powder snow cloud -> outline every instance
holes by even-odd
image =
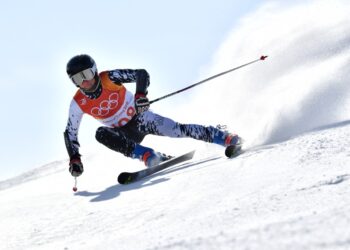
[[[348,68],[350,57],[350,25],[348,17],[350,6],[346,1],[317,1],[300,2],[292,6],[274,2],[269,2],[241,20],[218,49],[210,66],[203,70],[202,79],[255,59],[265,54],[269,55],[268,59],[214,80],[198,88],[191,104],[198,113],[197,121],[212,124],[223,122],[228,124],[230,129],[242,135],[246,140],[247,144],[254,145],[281,141],[326,124],[347,120],[349,109],[350,77]]]

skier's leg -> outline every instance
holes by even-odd
[[[173,137],[189,137],[194,139],[201,140],[206,142],[218,144],[223,146],[234,145],[240,143],[240,139],[238,136],[211,126],[206,126],[194,124],[183,124],[176,122],[171,119],[161,116],[150,111],[142,113],[137,119],[138,125],[139,130],[144,133],[164,136]]]
[[[132,153],[135,148],[136,144],[136,142],[128,138],[124,132],[120,129],[116,128],[104,127],[99,127],[96,132],[96,140],[109,148],[113,150],[121,153],[128,157],[132,157]]]
[[[139,144],[144,138],[145,134],[135,131],[130,125],[119,128],[115,128],[103,127],[98,128],[96,132],[96,140],[113,150],[121,153],[128,157],[130,157],[134,159],[138,159],[144,162],[146,166],[150,167],[156,165],[165,160],[169,159],[171,157],[159,153],[150,148],[143,146]]]

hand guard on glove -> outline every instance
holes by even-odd
[[[69,165],[69,172],[70,172],[72,176],[77,177],[81,175],[84,171],[83,165],[79,157],[76,157],[71,159]]]
[[[136,93],[135,96],[135,105],[136,113],[139,114],[144,112],[148,110],[150,106],[150,103],[148,99],[145,94],[141,93]]]

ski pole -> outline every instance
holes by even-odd
[[[212,76],[196,83],[179,90],[166,95],[150,101],[150,104],[156,102],[174,95],[182,92],[199,85],[203,83],[218,77],[231,72],[239,69],[254,63],[261,60],[265,60],[268,56],[261,56],[260,58],[244,64],[234,68],[228,70]]]

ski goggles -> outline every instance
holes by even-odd
[[[76,86],[80,86],[83,81],[86,80],[91,80],[93,79],[95,75],[97,70],[95,65],[91,68],[89,68],[82,71],[70,77],[73,82]]]

